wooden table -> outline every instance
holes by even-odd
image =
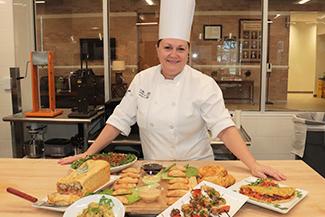
[[[33,208],[29,202],[19,198],[6,192],[6,187],[14,187],[39,198],[43,198],[49,193],[55,191],[55,186],[56,180],[67,172],[69,166],[61,166],[57,164],[56,160],[42,159],[0,159],[0,196],[1,200],[0,207],[0,217],[13,217],[22,216],[26,217],[51,216],[62,216],[62,213]],[[305,217],[309,216],[318,217],[325,216],[325,208],[324,204],[325,198],[325,179],[323,178],[302,161],[295,160],[281,161],[260,161],[263,163],[271,166],[284,172],[288,176],[288,180],[283,183],[285,184],[303,189],[309,191],[308,196],[289,212],[285,217]],[[285,215],[246,203],[235,216],[238,217],[258,217],[279,216],[283,217]],[[238,181],[250,175],[245,166],[240,161],[215,161],[213,162],[223,165]],[[163,207],[153,205],[139,207],[135,206],[131,207],[127,207],[127,212],[134,214],[150,214],[159,213]],[[212,162],[202,161],[194,161],[189,163],[198,166],[207,164]],[[136,165],[140,165],[144,162],[138,161]],[[170,162],[164,162],[163,164],[170,164]]]

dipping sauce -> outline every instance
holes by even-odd
[[[149,175],[155,175],[161,171],[163,167],[162,166],[161,164],[155,163],[150,163],[142,165],[143,170]]]
[[[144,202],[150,203],[156,201],[161,195],[161,189],[151,187],[147,186],[146,186],[139,188],[139,195]]]

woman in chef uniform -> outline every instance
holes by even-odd
[[[62,159],[58,162],[62,164],[70,163],[81,157],[99,152],[114,140],[119,134],[128,135],[133,124],[137,123],[139,127],[140,137],[145,160],[213,160],[214,156],[211,146],[211,138],[219,137],[236,157],[243,161],[255,176],[262,177],[271,176],[279,180],[285,179],[284,175],[269,167],[257,163],[245,144],[235,126],[228,111],[225,107],[221,90],[215,81],[210,77],[186,65],[189,53],[191,27],[195,8],[195,0],[161,0],[159,31],[159,40],[156,48],[160,64],[142,71],[135,76],[121,102],[108,119],[104,128],[94,143],[82,154]]]

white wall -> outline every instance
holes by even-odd
[[[317,17],[312,15],[306,14],[294,14],[290,16],[291,22],[290,27],[289,50],[289,60],[288,83],[288,91],[314,91],[316,68],[316,46],[317,26],[315,23]]]
[[[294,155],[290,154],[292,145],[291,147],[294,137],[294,126],[292,120],[292,113],[270,112],[265,113],[255,112],[242,112],[242,116],[241,121],[243,126],[251,138],[252,142],[250,149],[254,156],[258,159],[294,159]]]
[[[1,81],[0,90],[0,109],[1,119],[6,114],[11,114],[12,112],[11,96],[10,91],[6,90],[10,84],[10,80],[9,67],[14,65],[15,61],[14,42],[13,17],[13,5],[11,0],[4,1],[0,6],[0,62],[0,77]],[[11,143],[10,124],[2,121],[0,123],[0,156],[12,156]]]
[[[8,0],[4,1],[1,1],[0,8],[0,87],[0,153],[0,157],[12,157],[11,131],[9,122],[2,122],[2,117],[12,114],[12,103],[10,90],[4,90],[9,89],[10,85],[9,76],[10,78],[9,68],[16,66],[20,67],[21,73],[24,73],[25,65],[24,61],[33,47],[32,9],[31,6],[33,1],[27,0]],[[24,99],[31,98],[26,96],[30,95],[31,90],[30,81],[22,81],[22,92]],[[27,101],[23,102],[23,109],[30,108],[31,102]]]

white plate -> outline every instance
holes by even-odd
[[[225,199],[227,204],[230,205],[230,209],[228,213],[228,215],[225,213],[220,214],[219,217],[223,217],[234,216],[235,214],[244,204],[247,201],[248,197],[230,190],[223,187],[210,182],[204,181],[203,181],[193,188],[195,189],[199,189],[202,185],[206,185],[212,187],[217,191],[220,192],[221,196]],[[181,210],[181,206],[186,203],[188,203],[191,197],[191,192],[188,192],[182,197],[178,200],[172,205],[170,206],[157,216],[158,217],[170,217],[171,210],[176,208],[180,210]]]
[[[37,208],[50,210],[60,212],[65,212],[68,206],[55,206],[47,203],[47,197],[40,200],[39,200],[31,205],[36,208]],[[103,189],[113,184],[120,176],[116,175],[111,175],[109,181],[97,189],[95,192]]]
[[[252,199],[248,199],[248,202],[265,208],[268,209],[284,214],[288,212],[299,202],[308,194],[308,192],[304,190],[300,189],[296,189],[298,196],[287,202],[276,204],[260,202]],[[242,185],[246,185],[254,182],[259,178],[253,177],[248,177],[236,183],[227,189],[230,189],[234,191],[239,193],[240,188]],[[278,186],[284,187],[287,185],[278,184],[280,185]]]
[[[99,202],[100,200],[103,196],[109,199],[111,199],[114,205],[113,206],[113,212],[115,217],[124,217],[125,212],[125,208],[121,202],[116,198],[112,196],[108,195],[94,194],[96,195],[92,195],[84,197],[75,202],[67,208],[65,212],[64,213],[63,217],[75,217],[80,214],[81,214],[84,209],[87,208],[89,203],[94,202]]]
[[[133,161],[126,164],[120,165],[121,166],[112,167],[110,168],[110,172],[112,173],[116,173],[126,168],[131,166],[132,165],[137,161],[137,156]]]

